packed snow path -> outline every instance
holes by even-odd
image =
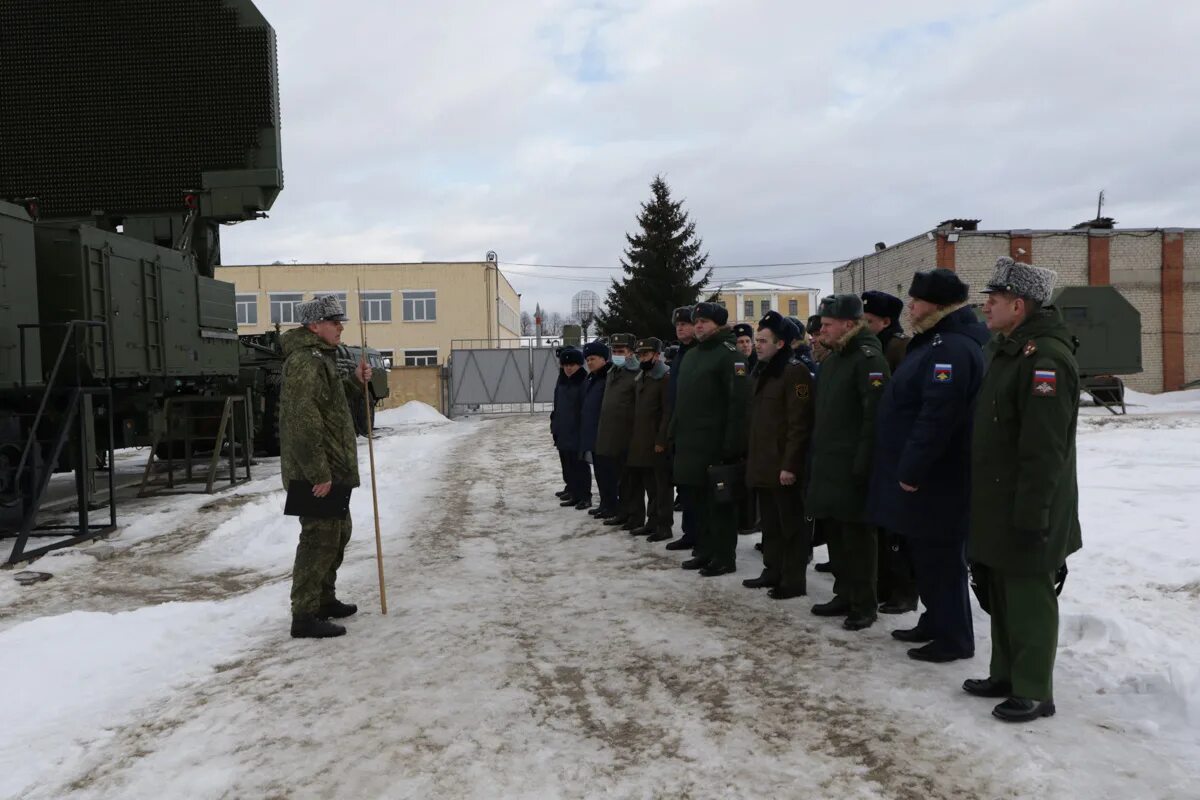
[[[1010,727],[989,718],[991,702],[966,696],[958,688],[965,677],[986,675],[988,646],[983,635],[976,659],[942,667],[911,662],[886,631],[914,623],[911,614],[854,635],[808,613],[810,604],[829,597],[829,578],[810,574],[810,597],[780,603],[739,584],[761,567],[751,538],[741,538],[738,575],[707,580],[677,568],[681,557],[557,505],[552,492],[561,487],[543,415],[442,426],[440,471],[420,476],[418,464],[381,461],[390,615],[378,614],[370,517],[356,504],[355,533],[339,593],[361,605],[346,638],[297,642],[286,635],[286,568],[259,574],[227,566],[197,583],[194,599],[261,597],[250,609],[227,616],[234,630],[252,626],[238,655],[211,664],[127,720],[84,733],[67,724],[60,736],[78,736],[83,749],[44,767],[28,797],[212,798],[787,797],[853,798],[1194,797],[1197,778],[1194,739],[1159,739],[1116,717],[1092,690],[1059,678],[1059,717],[1026,727]],[[184,598],[184,589],[166,578],[179,550],[205,546],[193,521],[190,541],[164,539],[144,554],[148,580],[169,586],[143,603]],[[396,506],[407,479],[424,481],[425,503]],[[126,611],[103,587],[93,587],[105,601],[94,607]],[[230,633],[218,626],[210,634],[228,650]],[[111,582],[119,560],[98,564]],[[100,678],[91,689],[102,698],[107,682]]]

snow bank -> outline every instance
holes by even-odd
[[[376,425],[402,425],[417,424],[446,423],[451,421],[431,406],[419,401],[410,401],[397,408],[384,410],[377,413],[376,418]]]
[[[23,623],[5,631],[0,649],[0,671],[18,691],[5,692],[3,730],[5,745],[0,748],[0,797],[27,797],[37,784],[60,765],[71,764],[114,735],[114,728],[136,709],[178,687],[207,676],[216,667],[238,653],[256,646],[265,632],[279,635],[279,608],[286,602],[287,586],[276,585],[224,602],[170,603],[118,614],[78,611]]]

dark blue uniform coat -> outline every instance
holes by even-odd
[[[877,413],[875,453],[867,516],[873,524],[912,537],[965,538],[969,527],[971,476],[971,434],[976,400],[986,367],[982,348],[990,336],[971,308],[963,307],[948,314],[930,329],[915,336],[881,398]],[[900,481],[919,489],[911,494],[902,490]]]
[[[558,449],[569,452],[581,453],[581,439],[582,409],[587,371],[581,367],[574,375],[568,378],[565,373],[560,371],[555,389],[553,410],[550,417],[552,435]]]
[[[584,391],[582,404],[579,448],[581,452],[595,452],[596,442],[608,373],[612,369],[612,365],[609,361],[600,369],[594,372],[588,373],[584,385]]]

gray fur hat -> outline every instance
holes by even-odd
[[[858,320],[862,318],[864,313],[862,299],[856,294],[846,294],[828,295],[822,299],[818,307],[817,314],[822,317],[828,317],[847,320]]]
[[[1005,292],[1043,304],[1048,303],[1055,287],[1057,275],[1053,270],[1015,261],[1009,257],[1002,257],[997,260],[993,274],[983,293]]]
[[[296,322],[301,325],[306,325],[326,320],[343,322],[348,321],[344,308],[336,296],[330,295],[322,295],[309,302],[295,304]]]

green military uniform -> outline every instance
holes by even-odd
[[[636,517],[636,509],[631,499],[633,494],[632,477],[626,463],[631,440],[635,409],[636,379],[640,373],[635,356],[629,355],[623,366],[614,365],[607,376],[596,437],[595,454],[612,459],[618,470],[618,518],[627,521],[631,518],[640,525]],[[610,346],[623,345],[632,349],[636,341],[631,334],[617,334],[610,338]]]
[[[293,479],[315,484],[330,482],[343,486],[357,487],[359,483],[356,436],[347,401],[363,402],[359,385],[340,377],[336,360],[336,347],[327,344],[307,328],[289,330],[280,338],[285,357],[280,409],[281,475],[285,488]],[[351,520],[316,519],[301,517],[301,532],[295,559],[291,599],[293,616],[315,615],[321,607],[335,601],[335,577],[351,534]]]
[[[839,341],[830,354],[822,361],[816,393],[814,433],[812,440],[812,472],[806,497],[806,513],[820,521],[826,536],[835,579],[834,595],[848,603],[851,618],[874,620],[876,616],[877,544],[875,528],[864,520],[874,444],[876,408],[890,373],[877,338],[861,323]]]
[[[708,466],[740,460],[746,452],[746,429],[748,370],[746,358],[737,351],[732,330],[724,326],[690,349],[677,377],[677,398],[670,428],[675,454],[673,465],[675,482],[694,498],[694,506],[701,519],[700,535],[695,551],[696,557],[722,567],[733,567],[736,561],[737,523],[737,505],[716,503],[708,481]]]
[[[645,533],[655,536],[655,541],[668,539],[673,526],[673,497],[668,439],[669,420],[668,397],[669,367],[657,360],[649,370],[641,370],[636,379],[635,413],[632,425],[632,434],[627,463],[631,489],[628,508],[632,521],[651,529]],[[660,340],[652,339],[656,347],[661,348]]]
[[[1030,317],[1008,336],[1001,335],[992,341],[990,363],[979,395],[972,440],[972,500],[968,560],[987,567],[993,650],[990,678],[1011,684],[1013,696],[1042,702],[1053,698],[1052,675],[1057,642],[1058,612],[1054,575],[1070,554],[1081,548],[1076,471],[1076,429],[1078,410],[1079,376],[1070,336],[1057,309],[1048,306]]]
[[[813,378],[806,366],[794,359],[790,346],[785,346],[769,361],[759,363],[755,376],[751,406],[746,478],[748,487],[757,489],[761,508],[764,572],[762,580],[788,594],[804,594],[806,590],[806,570],[811,547],[811,528],[804,523],[803,489],[802,483],[813,424]],[[796,483],[784,487],[779,481],[782,470],[797,476]]]

